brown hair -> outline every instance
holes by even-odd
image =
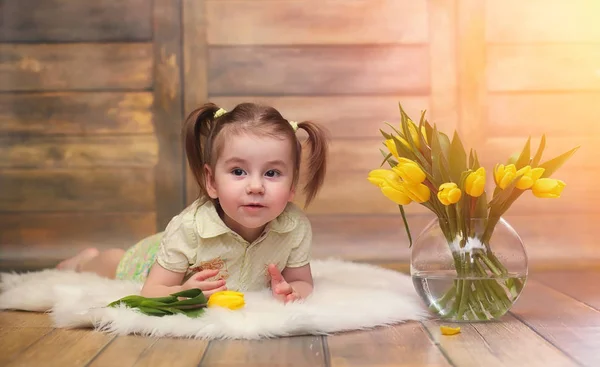
[[[229,112],[222,113],[215,119],[215,114],[220,108],[212,103],[207,103],[188,114],[183,126],[183,136],[188,162],[191,170],[200,189],[200,196],[208,198],[204,165],[208,164],[213,170],[225,140],[224,135],[244,133],[286,138],[296,146],[293,150],[294,172],[293,186],[297,184],[299,179],[302,153],[302,145],[288,120],[284,119],[280,113],[272,107],[251,103],[241,103]],[[305,208],[309,205],[316,195],[323,183],[326,171],[327,139],[325,130],[309,120],[298,123],[298,128],[305,130],[308,136],[307,140],[310,150],[307,165],[306,183],[302,191],[306,195]]]

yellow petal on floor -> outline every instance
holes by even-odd
[[[440,330],[443,336],[444,335],[454,335],[460,333],[460,327],[456,327],[440,326]]]

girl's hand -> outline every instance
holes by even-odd
[[[218,268],[211,270],[204,270],[194,274],[183,284],[183,290],[194,289],[200,289],[207,298],[212,294],[216,292],[225,290],[227,289],[225,280],[209,281],[205,280],[217,275],[219,272]]]
[[[271,288],[273,296],[277,299],[286,303],[295,301],[301,298],[299,295],[292,287],[283,277],[281,273],[278,269],[273,263],[268,266],[268,271],[271,278]]]

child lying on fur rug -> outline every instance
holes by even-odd
[[[309,259],[312,235],[310,223],[304,213],[292,203],[299,178],[302,147],[295,133],[298,128],[306,130],[309,146],[307,182],[303,189],[307,206],[314,197],[325,179],[327,145],[323,130],[310,121],[298,123],[286,119],[272,107],[242,103],[228,113],[210,102],[190,113],[185,122],[183,132],[188,162],[200,189],[200,198],[171,220],[164,232],[146,238],[128,250],[112,249],[103,252],[90,248],[59,264],[57,269],[96,273],[104,277],[144,282],[141,294],[146,297],[160,297],[190,289],[200,289],[208,297],[213,293],[227,289],[239,291],[254,291],[270,287],[274,297],[286,303],[307,297],[313,291],[313,281]]]

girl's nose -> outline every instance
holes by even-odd
[[[249,183],[246,188],[247,195],[248,194],[263,194],[264,192],[264,186],[261,179],[251,179]]]

